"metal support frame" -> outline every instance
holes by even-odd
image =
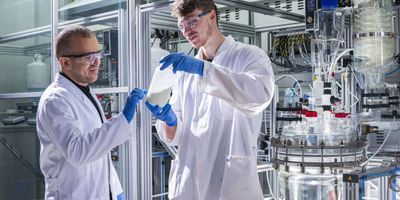
[[[357,95],[357,82],[355,78],[355,76],[358,74],[355,74],[356,72],[352,73],[348,73],[350,74],[349,80],[350,78],[350,82],[349,91],[356,95]],[[356,114],[358,109],[357,108],[357,104],[355,104],[357,101],[356,97],[349,94],[350,96],[350,100],[349,105],[353,105],[351,106],[350,107],[350,112],[353,116],[354,115]],[[358,100],[361,101],[361,99]],[[358,103],[359,105],[361,104],[359,103]]]
[[[166,157],[170,156],[170,153],[166,151],[160,151],[158,152],[153,152],[152,155],[153,158],[160,158],[160,179],[160,192],[161,193],[152,195],[152,198],[156,198],[160,197],[161,200],[165,200],[166,195],[167,197],[168,192],[165,191],[165,163]]]
[[[367,181],[378,180],[379,188],[377,192],[379,199],[395,200],[397,195],[396,196],[396,191],[389,190],[389,184],[390,176],[398,176],[400,173],[400,169],[398,165],[396,160],[377,159],[372,162],[376,163],[366,169],[360,170],[362,169],[355,170],[351,173],[343,174],[343,180],[345,188],[344,199],[357,199],[361,200],[364,199],[368,190],[367,185]],[[397,184],[395,178],[391,184],[394,186]]]
[[[51,3],[51,44],[52,42],[51,48],[51,52],[56,52],[55,51],[55,41],[58,34],[58,10],[57,12],[58,6],[58,0],[52,0]],[[51,81],[54,81],[56,74],[57,71],[58,73],[58,61],[54,53],[52,53],[51,56],[51,72],[50,70],[51,77]],[[12,38],[11,36],[8,40],[12,40]],[[3,38],[0,38],[0,44]],[[6,39],[3,40],[6,40],[7,41],[7,36]]]
[[[151,117],[149,112],[140,112],[139,118],[139,122],[137,138],[138,142],[138,177],[139,181],[138,186],[138,193],[139,199],[148,200],[152,199],[152,145],[151,122]],[[149,85],[150,79],[150,58],[150,12],[144,11],[147,6],[137,6],[136,23],[137,27],[136,34],[136,40],[138,43],[136,46],[136,71],[139,76],[136,82],[139,87],[145,88]],[[144,108],[144,102],[142,102],[140,107]]]
[[[281,10],[268,7],[260,4],[238,0],[216,0],[215,2],[223,5],[235,7],[247,10],[254,12],[268,15],[281,18],[295,21],[304,23],[304,19],[305,19],[303,15],[301,15]]]
[[[379,167],[371,169],[368,169],[366,172],[358,174],[359,178],[359,200],[360,200],[364,199],[366,187],[365,188],[366,181],[367,181],[380,178],[380,184],[381,186],[379,192],[379,196],[383,199],[390,199],[395,200],[396,198],[396,192],[394,191],[393,190],[391,196],[385,189],[389,188],[388,183],[388,176],[393,175],[399,172],[400,168],[398,168],[393,166],[391,167]]]
[[[279,31],[281,32],[283,30],[293,30],[295,31],[300,30],[304,30],[304,23],[300,23],[296,22],[295,23],[291,23],[280,25],[266,26],[258,27],[254,30],[257,32],[268,32]]]
[[[57,2],[52,0],[52,9],[55,9],[55,13],[52,13],[52,21],[50,26],[44,26],[28,30],[0,36],[0,43],[4,43],[11,42],[28,38],[35,36],[45,35],[51,33],[52,37],[54,36],[53,32],[59,28],[74,24],[82,24],[89,25],[97,23],[114,19],[118,17],[118,11],[113,11],[96,15],[76,19],[64,22],[58,24],[58,20],[57,9],[56,10]],[[52,41],[55,41],[54,38],[52,38]],[[57,36],[57,34],[54,35]]]
[[[122,168],[123,175],[126,181],[125,188],[127,199],[138,200],[136,199],[141,199],[138,192],[140,184],[137,179],[138,175],[138,169],[140,159],[138,157],[138,141],[137,137],[134,137],[128,140],[124,146],[125,162]],[[126,53],[128,62],[126,63],[128,67],[127,71],[128,75],[128,80],[121,80],[128,83],[128,89],[132,89],[137,83],[138,76],[135,72],[137,67],[136,63],[137,59],[136,54],[136,16],[136,1],[127,1],[127,30],[126,28],[127,35],[126,39],[128,44]],[[137,123],[136,122],[141,116],[141,109],[138,109],[136,116],[136,121],[133,119],[131,127],[136,136],[140,129],[135,128]]]
[[[123,74],[129,74],[128,72],[131,67],[128,63],[129,63],[128,56],[128,46],[123,39],[124,38],[128,38],[128,27],[127,9],[119,9],[118,16],[118,38],[122,38],[120,39],[118,41],[118,45],[121,50],[118,55],[118,72],[119,76],[118,81],[118,86],[128,85],[129,77],[125,77]],[[124,162],[120,162],[119,175],[121,183],[125,190],[125,194],[128,198],[133,199],[132,194],[135,194],[134,188],[134,179],[130,177],[130,168],[135,168],[132,161],[130,150],[133,144],[134,150],[134,139],[131,139],[121,145],[118,153]],[[121,109],[125,100],[124,95],[120,95],[118,99],[118,104]],[[125,94],[128,94],[129,90],[129,87],[126,87]],[[133,170],[135,172],[137,171]]]
[[[394,31],[397,35],[396,44],[396,54],[399,54],[400,52],[400,37],[399,39],[400,31],[400,18],[399,20],[400,14],[400,5],[395,5],[397,6],[393,6],[394,14],[395,15],[394,20]]]
[[[275,138],[276,132],[276,112],[277,104],[279,101],[279,89],[278,84],[275,83],[274,87],[274,95],[272,99],[269,108],[270,106],[270,141],[269,146],[271,146],[271,141],[274,136]],[[273,189],[273,195],[274,193],[276,198],[278,194],[278,186],[277,182],[278,178],[278,173],[275,171],[272,172],[273,176],[269,176],[271,177],[271,182],[273,182],[276,184],[271,185],[272,191]],[[273,153],[276,151],[275,147],[270,147],[270,151],[269,149],[270,155],[270,161],[272,161],[275,157],[276,155]]]

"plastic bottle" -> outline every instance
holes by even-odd
[[[155,70],[151,81],[146,100],[153,105],[157,105],[161,108],[165,106],[168,102],[170,98],[172,90],[172,89],[176,83],[176,75],[173,73],[171,65],[165,69],[161,71],[160,66],[155,69]]]
[[[50,83],[50,68],[44,61],[44,60],[43,56],[39,54],[35,54],[34,59],[34,61],[28,64],[26,69],[27,75],[27,87],[28,91],[40,91],[45,89]]]

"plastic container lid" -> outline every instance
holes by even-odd
[[[349,115],[349,113],[335,113],[335,117],[338,118],[347,118]]]
[[[308,117],[318,117],[318,113],[315,111],[306,111],[305,116]]]

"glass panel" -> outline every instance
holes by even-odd
[[[60,27],[72,24],[79,24],[87,27],[95,33],[103,53],[99,69],[98,80],[90,85],[93,88],[99,88],[122,87],[128,85],[129,75],[127,72],[129,67],[126,63],[128,62],[127,55],[128,43],[124,43],[119,41],[127,41],[127,31],[119,32],[126,29],[127,23],[126,0],[58,0],[58,22]],[[111,94],[106,92],[97,95],[107,119],[119,113],[121,108],[122,102],[125,102],[126,97],[126,93],[115,93]],[[116,169],[122,184],[127,182],[122,179],[127,178],[121,176],[121,171],[125,161],[123,156],[120,160],[121,147],[116,147],[111,151],[113,163]],[[121,186],[125,189],[126,185]]]
[[[171,15],[167,8],[161,12],[152,13],[150,19],[151,23],[150,30],[150,39],[151,53],[150,51],[152,75],[156,66],[159,66],[159,60],[170,52],[183,52],[189,55],[194,56],[198,53],[198,49],[193,48],[191,44],[187,41],[183,35],[179,30],[177,24],[177,19]],[[171,158],[168,153],[170,150],[164,148],[163,144],[155,137],[153,136],[152,141],[153,146],[152,150],[153,160],[152,158],[153,170],[153,199],[166,199],[166,192],[168,192],[168,180],[170,168]],[[245,43],[249,43],[255,39],[249,36],[254,36],[254,29],[252,29],[248,26],[248,11],[243,11],[245,16],[247,16],[245,19],[235,19],[235,13],[229,13],[233,16],[229,22],[229,18],[224,18],[220,17],[219,21],[221,29],[224,35],[232,35],[237,40]],[[153,121],[153,134],[156,134],[154,125],[155,121]],[[250,34],[249,30],[253,30]],[[241,36],[241,32],[245,34]],[[238,31],[243,29],[245,31]],[[222,7],[219,4],[218,7]]]
[[[30,0],[22,1],[4,0],[0,9],[0,30],[0,93],[8,93],[32,91],[39,91],[44,89],[50,82],[50,32],[43,32],[39,33],[39,30],[46,26],[50,25],[50,1],[42,0]]]
[[[121,56],[125,53],[119,50],[127,48],[125,47],[119,47],[120,35],[118,31],[122,29],[118,25],[119,20],[125,21],[118,18],[118,10],[123,11],[126,9],[126,4],[124,0],[115,1],[93,0],[68,1],[60,0],[59,3],[59,21],[60,25],[75,23],[81,24],[87,27],[95,33],[104,53],[101,62],[98,80],[90,86],[95,88],[116,87],[126,85],[126,83],[119,83],[122,74],[127,78],[127,73],[121,73],[121,71],[125,69],[119,69]]]
[[[18,200],[29,199],[40,199],[44,197],[44,182],[39,165],[39,159],[40,145],[36,134],[35,117],[35,111],[37,107],[33,102],[37,102],[39,98],[33,98],[29,99],[18,99],[14,100],[10,99],[6,99],[0,100],[0,160],[2,161],[0,165],[0,199],[14,199]]]
[[[171,15],[167,8],[161,12],[156,12],[152,13],[150,18],[151,24],[150,34],[151,56],[151,63],[152,73],[159,64],[158,62],[162,56],[166,55],[169,52],[181,52],[193,56],[197,54],[198,50],[193,48],[192,46],[185,38],[178,28],[176,18]],[[232,7],[228,7],[221,5],[217,5],[219,12],[218,18],[221,31],[225,36],[231,35],[236,40],[248,44],[253,44],[255,40],[254,26],[250,26],[250,12]],[[152,141],[153,147],[153,163],[153,196],[157,196],[153,199],[164,199],[165,195],[164,192],[168,192],[168,181],[164,178],[169,176],[171,157],[166,153],[170,150],[165,148],[154,136]],[[154,121],[153,122],[153,134],[157,134],[155,132]],[[269,193],[269,190],[265,190],[265,193]],[[266,183],[262,185],[266,186]]]
[[[0,8],[2,19],[1,17],[0,24],[2,28],[0,31],[0,35],[10,34],[35,28],[50,24],[50,1],[46,0],[26,0],[22,1],[8,0],[1,0],[2,5]]]
[[[151,28],[149,37],[151,49],[150,55],[151,61],[151,76],[153,75],[155,68],[159,66],[159,60],[170,52],[183,52],[194,56],[194,50],[192,47],[182,35],[179,31],[176,23],[176,19],[170,16],[170,13],[166,12],[151,14]],[[153,117],[152,128],[153,135],[152,139],[152,179],[153,183],[152,194],[154,200],[162,200],[167,199],[168,189],[168,180],[171,163],[172,158],[161,142],[154,135],[156,135],[156,130],[154,125],[156,120]]]

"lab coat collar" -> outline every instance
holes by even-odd
[[[216,53],[216,57],[215,55],[214,60],[223,52],[229,49],[235,42],[235,41],[231,35],[230,35],[226,37],[225,37],[224,41],[222,43],[219,47]],[[197,57],[203,59],[203,54],[200,48],[200,50]]]
[[[95,107],[90,100],[86,96],[81,89],[78,88],[75,84],[59,73],[56,76],[55,80],[55,84],[67,89],[74,94],[78,96],[79,96],[79,98],[89,106],[91,107],[91,111],[97,115],[98,115],[97,109]],[[101,109],[100,109],[101,117],[103,120],[104,123],[107,119],[105,118],[104,111]],[[98,101],[97,98],[94,98],[99,108],[101,108],[101,106]],[[90,92],[91,94],[93,93],[91,92]]]
[[[58,73],[60,74],[66,78],[76,86],[85,94],[86,94],[90,92],[90,88],[89,85],[85,87],[86,86],[82,86],[80,85],[74,81],[64,73],[62,72]]]
[[[221,53],[224,51],[229,49],[235,41],[231,35],[230,35],[226,37],[225,38],[225,39],[218,49],[215,57],[216,57]]]
[[[66,88],[76,95],[80,96],[84,102],[85,98],[85,94],[73,83],[65,77],[62,75],[58,73],[56,76],[55,81],[55,83],[65,88]]]

